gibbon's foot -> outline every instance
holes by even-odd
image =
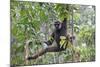
[[[34,59],[34,58],[30,56],[30,57],[27,58],[27,60],[31,60]]]
[[[34,56],[30,56],[26,59],[28,60],[37,59],[38,57],[38,55],[36,53]]]

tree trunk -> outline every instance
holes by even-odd
[[[29,61],[27,59],[29,56],[29,41],[26,41],[25,44],[24,48],[25,50],[25,64],[28,65]]]

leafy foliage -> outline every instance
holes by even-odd
[[[61,20],[61,21],[66,17],[68,21],[67,25],[68,27],[68,33],[71,33],[72,27],[72,21],[74,25],[74,34],[76,38],[76,42],[74,46],[79,48],[80,54],[80,61],[94,61],[95,59],[95,6],[86,5],[63,4],[45,3],[31,2],[13,1],[11,0],[11,5],[10,11],[11,11],[10,15],[11,19],[11,42],[11,64],[14,65],[26,65],[25,62],[25,58],[24,60],[25,55],[24,50],[25,43],[29,40],[33,41],[32,42],[30,46],[30,49],[31,53],[29,54],[35,53],[35,51],[43,47],[42,46],[43,41],[48,40],[48,37],[51,33],[53,29],[53,22],[56,20]],[[31,62],[27,65],[35,64],[33,65],[40,64],[46,64],[59,63],[72,62],[72,50],[68,48],[66,51],[64,51],[56,53],[48,53],[43,56],[42,56],[38,59],[34,61],[29,61]]]

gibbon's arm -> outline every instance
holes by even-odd
[[[66,28],[67,20],[65,17],[62,23],[62,27],[66,30],[67,26]]]

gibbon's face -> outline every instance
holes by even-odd
[[[61,28],[61,23],[58,21],[54,23],[54,26],[56,30],[60,30]]]

